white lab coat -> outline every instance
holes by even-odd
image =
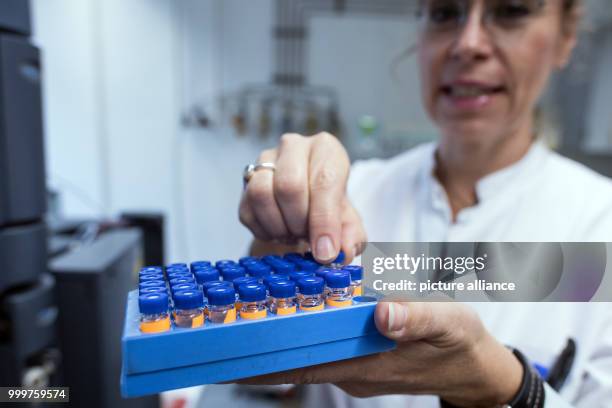
[[[591,241],[612,242],[612,181],[552,152],[540,143],[534,143],[527,155],[517,163],[482,179],[477,185],[478,205],[459,212],[456,223],[451,223],[451,211],[444,190],[433,175],[435,144],[425,144],[390,160],[372,160],[354,164],[349,181],[349,196],[361,215],[370,241],[375,242],[453,242],[584,242]],[[612,303],[474,303],[470,305],[477,311],[488,330],[502,343],[516,347],[525,353],[531,361],[550,367],[570,336],[577,341],[577,356],[570,375],[560,394],[547,387],[546,407],[612,407]],[[388,396],[363,399],[352,398],[332,385],[309,386],[307,393],[307,406],[364,407],[439,407],[438,398],[431,396]]]

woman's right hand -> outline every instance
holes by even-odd
[[[259,241],[296,244],[301,240],[307,240],[316,259],[321,262],[329,262],[336,258],[341,248],[345,252],[348,263],[359,253],[366,236],[360,217],[347,198],[346,188],[350,167],[350,162],[346,151],[337,138],[328,133],[322,133],[308,138],[297,134],[286,134],[282,136],[278,147],[261,153],[258,163],[270,162],[275,163],[276,171],[264,169],[255,172],[247,184],[242,196],[239,211],[240,220],[254,235]]]

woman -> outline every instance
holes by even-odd
[[[534,126],[534,108],[551,74],[566,65],[575,46],[580,7],[577,0],[423,0],[420,5],[420,35],[417,46],[425,108],[440,130],[440,142],[415,148],[391,160],[360,163],[350,168],[346,151],[332,135],[322,134],[312,137],[284,134],[277,149],[262,152],[258,162],[275,164],[251,173],[240,206],[240,219],[255,235],[253,253],[283,250],[301,239],[308,241],[318,261],[331,261],[341,248],[351,258],[359,254],[360,242],[371,241],[609,241],[612,234],[612,182],[555,154],[536,141]],[[476,304],[468,306],[442,303],[379,303],[375,318],[379,331],[399,343],[394,352],[253,379],[253,383],[330,383],[357,397],[395,395],[361,400],[352,398],[329,385],[311,389],[311,401],[342,406],[374,406],[401,401],[402,406],[439,406],[440,401],[458,407],[488,407],[512,403],[516,406],[612,406],[612,309],[604,304]],[[570,336],[577,340],[578,352],[573,370],[561,393],[534,383],[527,399],[519,401],[526,379],[535,381],[520,353],[512,353],[504,344],[518,348],[533,362],[550,365]]]

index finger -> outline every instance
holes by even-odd
[[[337,258],[341,245],[342,221],[342,207],[346,191],[346,186],[350,164],[345,150],[335,137],[327,133],[323,133],[314,137],[318,139],[313,142],[310,155],[309,178],[310,197],[309,220],[310,243],[314,255],[317,260],[323,262],[329,262]]]

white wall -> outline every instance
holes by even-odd
[[[32,0],[33,24],[35,33],[34,40],[42,49],[43,79],[43,95],[47,172],[51,185],[61,189],[64,194],[64,203],[68,212],[77,215],[94,215],[106,211],[108,205],[103,197],[101,183],[103,179],[100,147],[101,133],[99,125],[101,102],[97,94],[99,74],[97,67],[97,55],[95,47],[94,16],[90,1],[68,0]]]
[[[181,113],[196,102],[213,109],[222,90],[237,88],[244,81],[268,81],[270,67],[259,63],[269,51],[269,2],[205,1],[140,0],[127,2],[119,0],[33,0],[34,40],[42,47],[45,70],[44,101],[49,183],[61,191],[66,215],[73,217],[90,216],[111,216],[123,210],[162,210],[168,215],[167,251],[170,261],[200,258],[237,257],[245,252],[250,238],[248,232],[238,223],[236,210],[241,190],[241,174],[244,164],[253,161],[264,145],[251,139],[237,140],[217,119],[215,129],[207,131],[182,128],[180,124]],[[248,13],[256,23],[242,24],[243,13]],[[246,55],[235,51],[246,49]]]

